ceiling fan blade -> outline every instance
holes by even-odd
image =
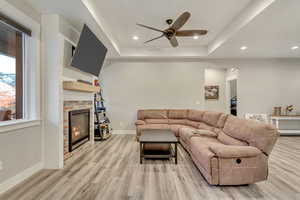
[[[206,35],[208,31],[206,30],[181,30],[176,32],[176,36],[183,37],[195,36],[200,35]]]
[[[180,29],[187,21],[190,17],[192,15],[188,12],[183,12],[185,13],[181,14],[171,26],[171,28],[175,30],[176,31]]]
[[[145,43],[147,43],[161,38],[165,36],[164,35],[163,33],[162,35],[149,40],[144,42]]]
[[[137,25],[142,27],[156,31],[160,32],[165,33],[165,32],[156,28],[148,26],[142,24],[138,24],[137,22]]]
[[[171,37],[170,39],[168,38],[170,42],[173,47],[177,47],[178,46],[178,42],[175,36]]]

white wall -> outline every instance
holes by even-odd
[[[39,12],[32,8],[30,4],[29,5],[26,1],[18,0],[4,0],[6,1],[13,6],[24,13],[26,13],[26,17],[27,16],[31,18],[37,22],[40,23],[41,19],[41,16]]]
[[[42,16],[42,48],[41,50],[43,59],[42,60],[44,85],[43,89],[44,107],[44,121],[45,135],[44,139],[45,153],[44,155],[45,159],[45,168],[59,168],[63,166],[63,154],[62,156],[63,148],[63,112],[62,114],[63,107],[63,103],[62,74],[63,46],[64,42],[63,38],[59,34],[59,16],[55,14],[48,14]]]
[[[219,99],[217,100],[205,100],[205,108],[206,110],[223,112],[227,112],[226,107],[226,74],[227,70],[223,68],[206,68],[205,71],[205,85],[209,86],[210,85],[218,85],[219,87]]]
[[[273,107],[280,106],[295,105],[297,112],[300,112],[300,59],[274,59],[270,60],[253,60],[236,62],[240,69],[239,71],[238,88],[238,115],[243,117],[245,113],[267,113],[271,114],[273,111]]]
[[[214,65],[223,68],[231,68],[233,67],[238,68],[238,75],[234,73],[227,74],[227,78],[237,77],[238,114],[238,116],[243,117],[247,113],[263,113],[272,114],[273,110],[273,107],[278,106],[295,105],[297,112],[300,112],[300,92],[296,92],[300,90],[300,59],[292,58],[290,59],[228,59],[210,60]]]
[[[188,108],[203,109],[204,105],[204,100],[203,96],[204,92],[204,65],[199,63],[189,62],[175,62],[114,62],[104,67],[101,73],[101,81],[103,82],[105,102],[108,110],[108,114],[111,120],[114,129],[134,129],[134,122],[136,119],[136,114],[138,109],[157,108]]]
[[[4,133],[0,133],[0,159],[2,163],[3,170],[0,170],[0,184],[5,181],[21,172],[26,169],[31,167],[41,162],[42,152],[41,133],[41,129],[40,125],[35,127],[32,127],[13,131]]]
[[[294,104],[300,113],[300,59],[218,59],[212,60],[200,60],[197,62],[167,62],[115,61],[105,66],[101,73],[102,82],[108,110],[108,114],[111,120],[114,129],[134,129],[133,123],[136,118],[136,110],[146,108],[190,108],[225,111],[229,111],[226,107],[226,101],[212,102],[205,102],[203,92],[204,80],[204,70],[208,67],[210,74],[206,79],[207,83],[219,83],[222,91],[220,95],[225,95],[226,75],[223,69],[235,67],[239,69],[238,85],[237,90],[239,100],[238,105],[238,115],[243,118],[245,113],[265,113],[272,114],[272,110],[274,106],[285,106],[290,104]]]
[[[5,1],[0,1],[0,12],[12,18],[16,21],[21,23],[32,30],[32,36],[30,40],[35,42],[30,45],[34,44],[28,53],[34,53],[30,67],[34,69],[35,73],[30,74],[34,80],[34,85],[30,89],[30,95],[27,99],[34,105],[31,105],[37,113],[30,113],[30,119],[34,119],[38,121],[33,126],[16,130],[6,131],[2,131],[3,126],[0,127],[0,161],[2,161],[2,170],[0,170],[0,193],[17,183],[27,176],[42,168],[42,136],[43,138],[42,126],[39,121],[40,113],[40,87],[41,83],[40,78],[39,48],[40,44],[40,29],[39,22],[31,15],[36,12],[32,11],[32,14],[25,13]],[[7,129],[15,128],[22,125],[18,124],[19,125],[9,125]],[[24,7],[23,11],[29,11],[30,7]],[[27,80],[25,86],[29,84],[33,80]],[[32,52],[33,48],[36,52]],[[26,93],[28,95],[28,88]],[[27,109],[29,107],[26,103]],[[27,68],[27,74],[29,71]],[[32,169],[29,172],[28,169]],[[27,173],[23,172],[27,170]],[[31,124],[27,122],[26,124]]]
[[[42,27],[42,54],[43,58],[42,61],[44,80],[43,94],[44,100],[44,116],[45,130],[44,128],[45,136],[44,143],[45,149],[44,160],[45,168],[52,169],[63,168],[63,140],[64,142],[63,133],[63,100],[93,100],[94,96],[90,93],[67,91],[63,90],[63,80],[75,80],[82,79],[88,81],[93,81],[93,76],[85,74],[72,68],[68,68],[71,60],[71,44],[75,46],[79,36],[79,32],[73,28],[71,24],[58,14],[43,14],[41,19]],[[93,120],[93,115],[90,119]]]

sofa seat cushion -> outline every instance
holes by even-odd
[[[179,134],[180,140],[184,141],[184,143],[190,145],[190,138],[194,136],[195,134],[193,133],[196,129],[192,127],[183,127],[179,129]]]
[[[174,136],[179,137],[179,135],[180,137],[179,132],[181,128],[185,128],[189,126],[175,124],[171,124],[170,126],[169,124],[170,130],[176,135]]]
[[[228,145],[244,146],[248,146],[248,143],[234,138],[224,133],[223,131],[219,129],[215,129],[215,132],[218,133],[218,140],[222,142],[223,144]]]
[[[188,120],[187,118],[186,123],[186,125],[196,128],[198,128],[201,123],[201,122],[194,121],[192,120]]]
[[[145,119],[145,122],[148,124],[168,124],[168,121],[170,120],[166,119]]]
[[[198,127],[197,128],[197,129],[201,129],[206,130],[214,131],[215,128],[205,123],[200,123]]]
[[[223,145],[210,145],[210,150],[215,153],[217,157],[224,158],[237,158],[254,157],[260,155],[262,152],[258,149],[256,147],[246,146],[241,146]]]
[[[186,119],[188,114],[188,110],[184,109],[172,109],[168,110],[168,118],[175,119]]]
[[[195,136],[197,137],[192,137],[192,140],[194,140],[195,145],[196,143],[201,146],[206,146],[210,147],[208,146],[215,144],[223,145],[216,137],[204,136]]]
[[[194,159],[197,159],[197,162],[200,163],[205,170],[206,172],[211,173],[211,160],[214,156],[215,158],[215,153],[214,153],[210,150],[210,146],[213,145],[219,145],[221,144],[217,139],[212,137],[199,136],[197,137],[191,137],[190,140],[190,150],[192,155]]]
[[[168,122],[170,124],[185,125],[186,125],[186,119],[169,119]]]

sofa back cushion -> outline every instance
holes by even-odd
[[[166,119],[145,119],[145,122],[148,124],[168,124],[168,121],[170,120]]]
[[[170,124],[185,125],[186,125],[186,121],[188,120],[184,119],[169,119],[168,122]]]
[[[203,118],[204,111],[198,110],[188,110],[188,117],[187,117],[189,120],[201,122],[202,120],[202,116]]]
[[[139,120],[150,119],[166,119],[168,118],[167,114],[168,114],[167,110],[163,109],[150,109],[148,110],[138,110],[138,118]]]
[[[173,119],[185,119],[187,118],[188,110],[184,109],[172,109],[168,110],[168,118]]]
[[[215,128],[205,123],[201,122],[200,121],[198,128],[199,129],[207,130],[214,131]]]
[[[245,141],[251,146],[257,147],[259,149],[268,155],[269,155],[272,150],[274,146],[278,136],[278,132],[275,127],[271,125],[258,122],[251,120],[240,119],[232,115],[227,117],[223,131],[228,135],[236,139],[240,140]]]
[[[222,113],[218,112],[209,111],[205,111],[203,117],[203,122],[205,122],[205,123],[214,127],[218,127],[218,123],[220,116],[221,118]]]

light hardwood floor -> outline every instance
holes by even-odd
[[[115,135],[109,140],[95,145],[69,160],[64,169],[60,170],[43,170],[33,176],[27,180],[0,196],[0,200],[29,200],[33,199],[66,200],[90,200],[94,199],[107,200],[121,200],[125,199],[136,200],[144,199],[151,200],[192,200],[206,199],[277,199],[283,200],[296,199],[300,199],[300,137],[281,137],[277,143],[269,161],[270,169],[269,181],[259,183],[246,186],[241,186],[235,187],[231,186],[221,187],[208,185],[192,162],[189,156],[182,147],[179,147],[179,155],[178,165],[174,165],[173,161],[149,160],[145,161],[141,166],[139,163],[139,145],[134,139],[134,135]]]

